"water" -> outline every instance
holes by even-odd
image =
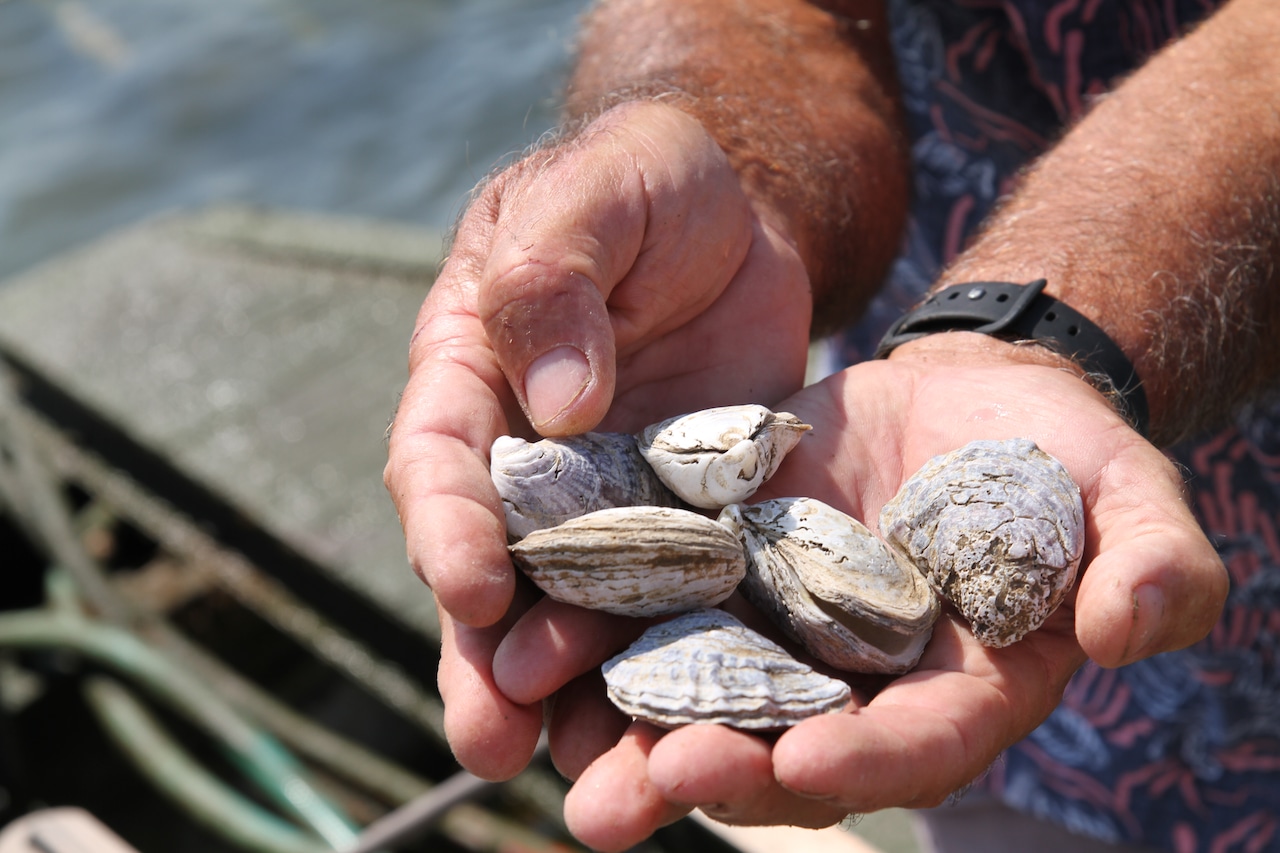
[[[453,221],[471,188],[499,161],[526,147],[555,123],[557,99],[570,59],[574,28],[587,0],[216,0],[0,0],[0,278],[158,211],[227,201],[405,221],[443,228]]]

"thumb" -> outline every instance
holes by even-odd
[[[528,420],[541,435],[571,435],[591,429],[604,417],[612,401],[615,382],[615,343],[604,295],[586,275],[554,264],[524,263],[484,289],[479,308],[490,342]]]
[[[616,343],[606,299],[636,261],[645,238],[647,206],[645,185],[624,132],[594,132],[525,160],[507,178],[492,233],[493,239],[480,284],[478,310],[494,352],[529,422],[542,435],[568,435],[592,429],[607,413],[614,394]]]
[[[1107,470],[1113,497],[1094,506],[1097,552],[1080,581],[1076,603],[1076,632],[1082,648],[1096,663],[1113,668],[1163,652],[1178,650],[1203,639],[1218,621],[1230,587],[1225,567],[1185,502],[1181,483],[1171,463],[1155,449],[1145,445],[1144,452],[1114,459]]]
[[[594,428],[610,409],[615,389],[617,355],[625,357],[698,316],[720,296],[745,256],[752,238],[752,212],[727,158],[696,120],[675,109],[650,103],[619,106],[600,117],[578,138],[526,159],[503,177],[487,260],[479,281],[478,310],[496,357],[532,425],[543,435],[565,435]]]
[[[1120,666],[1163,652],[1184,648],[1206,637],[1221,613],[1228,589],[1225,569],[1207,541],[1189,531],[1167,531],[1137,538],[1120,549],[1100,556],[1091,564],[1082,581],[1076,606],[1077,636],[1085,652],[1101,666]]]

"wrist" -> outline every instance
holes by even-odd
[[[948,331],[932,334],[906,342],[892,350],[886,360],[927,371],[959,370],[997,368],[1019,371],[1038,370],[1051,372],[1031,386],[1055,397],[1062,395],[1066,389],[1064,381],[1078,387],[1081,400],[1092,398],[1116,415],[1120,422],[1133,426],[1126,413],[1116,402],[1078,362],[1035,341],[1022,340],[1010,341],[977,332],[963,331]]]
[[[887,356],[889,360],[926,365],[943,365],[959,367],[1018,366],[1037,366],[1064,371],[1087,381],[1085,371],[1071,359],[1046,347],[1027,341],[1011,342],[977,332],[963,331],[948,331],[929,335],[909,341],[897,347]]]
[[[1024,285],[1001,281],[978,281],[948,286],[931,294],[926,301],[894,323],[882,340],[877,355],[883,357],[908,342],[942,332],[968,331],[1014,343],[1024,343],[1047,349],[1074,363],[1082,377],[1097,389],[1138,432],[1146,435],[1149,425],[1147,399],[1141,381],[1126,353],[1093,321],[1065,303],[1043,293],[1048,281],[1039,279]]]

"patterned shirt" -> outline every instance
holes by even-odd
[[[1280,404],[1248,410],[1230,427],[1169,450],[1188,477],[1196,515],[1229,569],[1232,589],[1223,616],[1208,638],[1187,650],[1160,655],[1114,671],[1088,664],[1074,677],[1058,710],[1031,735],[1008,751],[979,784],[1014,808],[1089,836],[1183,851],[1280,851],[1280,461]],[[1215,10],[1222,0],[890,0],[892,28],[913,147],[915,202],[901,257],[867,315],[836,344],[838,363],[854,363],[872,352],[888,324],[913,305],[1011,184],[1012,177],[1087,109],[1088,103],[1166,43]]]

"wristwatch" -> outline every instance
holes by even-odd
[[[880,342],[875,358],[885,358],[899,345],[931,334],[949,331],[968,331],[986,334],[1005,340],[1035,342],[1077,362],[1091,382],[1107,395],[1140,434],[1147,435],[1149,416],[1146,395],[1131,361],[1114,341],[1093,322],[1064,303],[1043,293],[1047,280],[1041,279],[1025,284],[1002,282],[977,282],[951,285],[931,295],[925,302],[896,321]]]

